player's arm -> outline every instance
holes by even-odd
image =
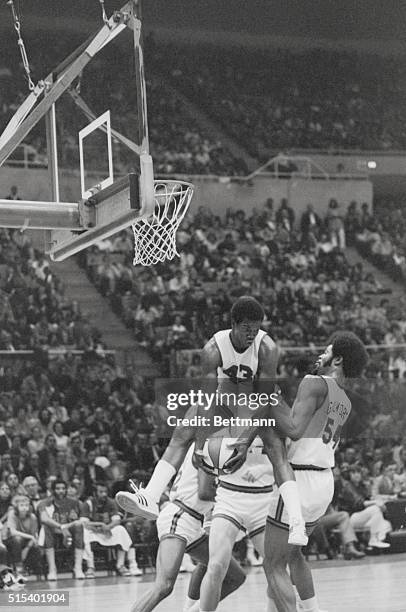
[[[198,496],[201,500],[206,501],[214,501],[216,493],[217,487],[217,480],[215,476],[211,474],[209,474],[202,470],[198,468]]]
[[[217,368],[221,366],[221,356],[216,342],[213,336],[206,344],[203,348],[201,352],[201,360],[202,376],[210,380],[210,386],[213,386],[215,391],[217,384]]]
[[[184,460],[190,446],[195,439],[196,427],[182,425],[178,425],[175,429],[169,444],[159,462],[165,462],[171,465],[174,470],[173,474],[178,471]],[[187,411],[184,416],[185,419],[190,419],[197,415],[197,406],[192,406]]]
[[[204,346],[201,352],[202,382],[203,393],[215,393],[217,386],[217,370],[221,365],[221,355],[216,342],[214,338],[211,338]],[[196,437],[195,441],[194,460],[196,467],[203,469],[201,460],[202,456],[202,451],[206,437],[201,435]],[[210,416],[207,411],[207,416]]]
[[[301,382],[291,411],[289,411],[287,405],[281,397],[277,405],[272,408],[272,415],[275,419],[277,428],[281,435],[296,440],[300,439],[306,430],[314,414],[324,401],[328,390],[325,382],[321,377],[308,375]],[[316,432],[314,437],[317,437]]]
[[[279,355],[279,350],[275,342],[267,335],[265,335],[262,340],[259,348],[258,357],[258,371],[259,389],[264,385],[265,381],[269,381],[269,383],[274,385],[277,374],[277,370]]]
[[[192,442],[196,440],[195,455],[199,455],[204,443],[204,437],[200,436],[198,440],[196,438],[196,427],[192,427],[185,425],[178,425],[173,433],[171,440],[161,459],[175,468],[176,472],[180,468]],[[221,356],[215,340],[212,337],[204,346],[201,353],[202,374],[203,380],[204,392],[215,392],[217,384],[217,369],[221,364]],[[191,406],[183,417],[188,420],[197,414],[198,406]]]

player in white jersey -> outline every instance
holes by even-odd
[[[274,480],[272,466],[267,456],[264,452],[262,440],[256,437],[248,451],[246,461],[242,467],[232,474],[220,474],[218,484],[209,537],[209,562],[206,574],[202,581],[200,601],[202,610],[216,610],[220,600],[221,588],[232,554],[233,547],[239,533],[244,530],[249,536],[260,555],[264,556],[264,534],[270,494],[273,488]],[[222,443],[227,444],[228,439],[224,439]]]
[[[269,391],[276,376],[278,350],[274,342],[260,327],[264,318],[264,309],[253,297],[240,297],[231,309],[232,328],[218,333],[204,346],[202,358],[205,377],[213,380],[214,390],[219,385],[220,391],[249,394],[254,388],[258,391]],[[158,463],[146,488],[134,493],[120,492],[116,494],[116,501],[124,510],[150,518],[156,517],[158,512],[158,501],[165,488],[181,464],[192,441],[197,441],[198,451],[209,432],[195,430],[197,427],[181,425],[176,428],[169,445],[162,458]],[[269,430],[268,435],[267,453],[274,469],[274,476],[288,511],[290,528],[289,539],[290,543],[305,545],[307,541],[298,490],[293,471],[288,462],[284,443],[274,430]],[[231,471],[240,468],[246,458],[238,456],[226,464]],[[253,417],[252,411],[248,406],[242,407],[238,403],[239,418]],[[189,417],[199,413],[199,407],[193,406],[185,416]],[[244,435],[240,431],[239,439],[247,438],[248,432]],[[223,410],[224,406],[218,406],[218,410]],[[201,412],[205,414],[204,409],[200,408]]]
[[[150,612],[164,599],[172,592],[186,550],[195,560],[204,565],[208,563],[208,537],[203,527],[203,520],[211,513],[213,506],[213,499],[215,488],[213,479],[209,481],[204,473],[203,497],[212,499],[208,500],[199,497],[198,470],[192,465],[193,445],[189,450],[175,480],[170,492],[169,501],[160,512],[157,521],[157,527],[159,543],[156,565],[156,574],[153,586],[132,606],[132,612]],[[234,559],[230,559],[221,595],[222,599],[240,586],[245,580],[245,575],[238,563]],[[199,492],[202,494],[202,485]]]
[[[334,465],[334,452],[338,444],[341,430],[351,412],[351,403],[345,391],[349,379],[358,377],[367,363],[367,354],[363,344],[356,335],[350,332],[337,332],[316,363],[317,376],[305,376],[301,382],[291,412],[279,405],[272,409],[281,429],[292,441],[288,449],[288,456],[295,473],[300,493],[303,514],[309,534],[332,501],[334,490],[334,482],[332,472]],[[277,489],[271,495],[271,501],[265,536],[265,554],[264,565],[272,599],[269,604],[268,612],[296,612],[296,604],[292,581],[296,586],[305,612],[320,612],[315,594],[310,569],[298,546],[289,546],[287,517],[282,498]],[[292,582],[287,572],[288,561],[290,566]]]

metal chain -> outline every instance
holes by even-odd
[[[102,18],[105,25],[109,27],[110,30],[111,28],[108,18],[106,13],[104,4],[104,0],[99,0],[102,10]]]
[[[76,93],[79,94],[81,93],[81,86],[83,74],[83,71],[79,73],[77,81],[75,88]]]
[[[6,4],[10,7],[12,14],[14,23],[14,27],[16,31],[18,39],[18,43],[23,64],[26,75],[28,82],[28,86],[30,91],[35,91],[35,85],[31,77],[31,72],[24,43],[21,34],[21,26],[19,18],[15,8],[13,0],[8,0]]]

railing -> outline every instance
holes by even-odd
[[[6,161],[3,166],[23,168],[46,168],[48,163],[47,157],[40,154],[32,145],[26,144],[20,144]]]
[[[90,352],[82,349],[61,348],[59,349],[49,349],[45,351],[50,357],[54,357],[67,354],[72,355],[83,355]],[[37,354],[37,352],[33,350],[27,349],[11,350],[13,349],[4,350],[6,349],[0,349],[0,356],[7,357],[29,356],[33,356]],[[116,350],[106,349],[95,349],[96,353],[101,352],[104,356],[109,354],[114,355],[118,352]]]
[[[258,175],[282,179],[293,178],[349,180],[365,180],[368,176],[367,172],[357,172],[329,173],[319,164],[307,156],[297,154],[292,151],[289,155],[279,154],[270,158],[267,162],[246,176],[227,176],[212,174],[201,174],[185,173],[165,174],[157,173],[157,178],[191,180],[195,177],[201,180],[215,180],[227,182],[249,182]],[[4,162],[4,166],[20,168],[47,168],[47,157],[38,153],[32,145],[22,144],[16,150],[11,157]],[[87,176],[101,176],[99,150],[93,161],[99,168],[94,167],[91,163],[88,167]],[[65,147],[66,159],[70,159],[74,166],[74,160],[79,158],[77,148],[72,147]],[[320,150],[309,150],[305,152],[309,155],[323,154],[328,153]],[[127,173],[116,169],[115,174],[117,178]],[[291,170],[286,166],[291,163]],[[367,155],[368,151],[362,154]]]

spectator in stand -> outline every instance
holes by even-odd
[[[329,232],[330,239],[334,247],[337,247],[342,250],[345,249],[346,243],[345,237],[344,222],[343,216],[338,203],[336,199],[331,199],[329,203],[326,218],[327,227]]]
[[[2,431],[0,428],[0,455],[4,455],[5,453],[10,451],[12,444],[12,438],[14,434],[15,430],[15,423],[13,419],[8,419],[4,424]]]
[[[39,425],[41,429],[44,436],[48,434],[53,434],[53,429],[54,423],[56,419],[52,415],[50,411],[46,407],[40,411],[39,416],[39,421],[40,421]]]
[[[94,413],[94,417],[90,427],[91,432],[97,437],[102,436],[110,431],[110,425],[107,421],[104,409],[101,407],[97,407]]]
[[[12,442],[10,450],[11,462],[14,469],[18,474],[22,468],[24,463],[24,459],[26,451],[22,449],[21,444],[21,436],[18,434],[14,434],[12,438]]]
[[[83,475],[85,488],[84,492],[85,496],[91,496],[94,490],[96,482],[106,482],[106,473],[104,469],[99,465],[95,463],[97,455],[96,451],[94,449],[90,449],[87,453],[86,458],[86,462]],[[75,468],[74,473],[75,475],[77,473]]]
[[[44,484],[43,479],[44,475],[40,467],[40,459],[38,453],[33,453],[29,455],[28,460],[25,465],[21,473],[21,478],[25,480],[26,477],[33,477],[39,484],[41,490],[44,489]]]
[[[80,411],[77,407],[72,407],[68,420],[64,422],[64,432],[67,436],[70,434],[72,439],[73,433],[78,433],[82,425],[82,417]]]
[[[383,514],[384,502],[378,498],[371,499],[367,488],[362,481],[362,472],[360,468],[354,465],[349,469],[349,480],[345,481],[338,497],[338,503],[340,510],[345,511],[349,513],[351,526],[355,529],[365,528],[370,531],[369,546],[377,548],[388,548],[390,545],[384,541],[391,528],[389,523],[384,519]]]
[[[189,282],[188,275],[180,270],[176,271],[176,272],[174,277],[169,280],[169,290],[177,293],[189,289]]]
[[[132,544],[131,539],[126,529],[120,524],[122,517],[120,512],[114,500],[108,497],[108,488],[106,484],[102,483],[96,483],[95,488],[95,494],[85,502],[83,512],[85,556],[88,566],[86,577],[91,578],[95,577],[93,553],[91,549],[91,543],[96,542],[102,546],[114,547],[117,549],[116,570],[118,575],[123,576],[136,575],[124,566],[126,552],[127,554]]]
[[[58,479],[66,481],[64,482],[69,482],[72,476],[73,472],[73,465],[68,462],[67,456],[67,452],[61,449],[57,451],[56,458],[56,474]]]
[[[360,228],[360,230],[365,229],[370,229],[374,222],[374,218],[372,214],[370,213],[368,204],[364,202],[361,206]]]
[[[25,491],[22,485],[19,481],[17,474],[13,473],[9,473],[6,479],[7,484],[9,487],[12,499],[15,495],[24,495]]]
[[[346,243],[350,246],[354,245],[356,235],[360,232],[362,227],[361,220],[361,216],[358,210],[358,205],[356,201],[351,201],[347,209],[347,213],[344,222],[346,237]]]
[[[67,547],[73,543],[75,557],[74,560],[74,568],[73,572],[76,579],[83,579],[82,563],[84,546],[83,539],[82,511],[79,501],[67,497],[67,486],[64,481],[56,479],[52,485],[52,495],[39,503],[37,511],[40,518],[40,522],[42,527],[39,539],[40,545],[44,546],[46,558],[48,565],[48,570],[47,581],[53,581],[57,580],[57,570],[55,562],[55,553],[56,537],[62,537],[63,544]]]
[[[331,548],[326,532],[329,532],[334,529],[338,529],[340,533],[340,537],[341,541],[344,546],[344,557],[346,560],[363,558],[365,554],[357,549],[355,545],[357,538],[354,529],[351,524],[350,517],[347,511],[337,511],[330,505],[324,516],[319,519],[316,529],[313,531],[312,536],[316,541],[318,545],[318,549],[326,554],[329,559],[335,558],[335,554]]]
[[[10,563],[15,566],[17,573],[23,574],[26,568],[36,574],[42,574],[42,556],[40,548],[38,544],[38,520],[30,505],[30,499],[25,495],[19,495],[13,498],[13,510],[8,514],[7,527],[9,532],[9,536],[5,542],[9,553]]]
[[[306,211],[302,214],[301,221],[302,244],[309,245],[309,234],[317,238],[319,235],[322,225],[321,219],[314,209],[314,205],[310,202],[307,206]]]
[[[371,494],[373,498],[378,498],[378,497],[384,501],[388,501],[392,499],[396,499],[398,495],[402,493],[402,489],[400,488],[396,478],[397,466],[395,462],[392,462],[385,465],[381,468],[381,474],[373,479]]]
[[[14,186],[11,186],[9,195],[5,197],[7,198],[4,199],[10,200],[14,200],[16,201],[21,200],[21,199],[18,194],[18,188],[16,185],[12,185]]]
[[[12,465],[11,458],[11,456],[9,452],[2,454],[1,469],[1,479],[5,479],[7,478],[9,474],[14,473],[14,469]]]
[[[149,441],[149,435],[146,433],[137,433],[136,436],[135,452],[136,456],[135,460],[135,464],[138,470],[142,470],[148,472],[156,463],[153,450],[150,446]]]
[[[39,482],[35,476],[29,476],[25,477],[22,482],[25,492],[29,500],[33,510],[36,512],[38,505],[41,500],[40,492],[40,486]]]
[[[57,456],[56,439],[53,434],[46,435],[44,448],[38,452],[39,458],[39,468],[41,475],[41,480],[45,480],[46,476],[51,475],[56,475],[56,454]]]
[[[6,482],[2,481],[0,484],[0,522],[4,525],[7,520],[8,512],[11,505],[11,492],[10,488]]]
[[[64,433],[64,427],[62,421],[54,421],[53,428],[53,433],[55,438],[57,450],[67,450],[69,441],[69,437]]]
[[[295,214],[292,207],[288,206],[288,201],[286,198],[282,198],[280,206],[276,213],[276,222],[282,226],[287,221],[289,225],[289,230],[290,232],[293,228],[295,220]]]
[[[86,452],[83,446],[80,433],[79,431],[75,431],[70,435],[69,442],[67,452],[67,460],[70,464],[74,466],[78,462],[84,462],[86,458]]]
[[[105,471],[107,481],[110,487],[111,487],[117,483],[123,482],[126,480],[127,472],[127,466],[126,462],[121,460],[118,456],[116,449],[110,445],[107,456],[109,464]]]

